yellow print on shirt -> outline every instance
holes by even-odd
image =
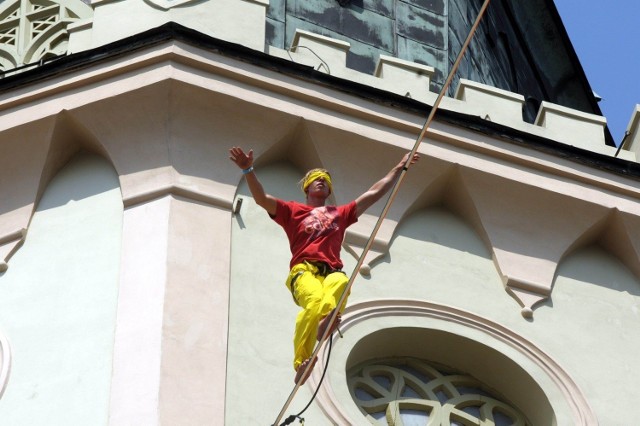
[[[314,239],[330,231],[338,230],[339,227],[335,220],[338,215],[335,208],[330,211],[325,207],[319,207],[314,209],[310,212],[308,217],[304,219],[303,224],[306,233],[310,235],[312,239]]]

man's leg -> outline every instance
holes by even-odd
[[[308,358],[301,363],[297,369],[294,381],[297,385],[300,381],[300,385],[304,384],[310,375],[316,363],[318,358],[314,357],[313,359]],[[310,367],[307,366],[310,364]]]
[[[323,290],[321,282],[315,277],[313,273],[308,270],[299,275],[294,285],[294,296],[299,306],[303,309],[297,314],[294,338],[294,369],[298,370],[299,366],[310,357],[314,349],[318,325],[320,318],[320,310],[323,294]]]
[[[333,316],[333,312],[345,289],[349,280],[346,274],[342,272],[335,272],[328,275],[324,280],[322,284],[323,288],[323,296],[320,309],[320,321],[316,340],[320,340],[324,334],[326,328],[330,328],[329,335],[337,328],[341,320],[341,313],[345,310],[347,299],[346,297],[338,313],[335,317],[333,322],[329,324]]]

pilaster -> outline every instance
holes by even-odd
[[[120,290],[114,352],[114,366],[110,422],[114,424],[224,424],[224,406],[228,317],[229,282],[230,210],[168,194],[157,199],[132,206],[125,209]]]

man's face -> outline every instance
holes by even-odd
[[[307,189],[308,194],[317,197],[324,196],[325,198],[329,196],[330,192],[329,186],[324,177],[319,177],[310,184]]]

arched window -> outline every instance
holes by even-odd
[[[462,426],[473,425],[522,426],[531,424],[520,411],[505,399],[471,376],[446,367],[415,358],[403,357],[372,361],[352,368],[348,373],[349,390],[356,404],[369,421],[375,425],[403,426],[422,425]]]
[[[342,319],[343,339],[338,339],[331,355],[334,370],[329,370],[329,380],[324,382],[317,400],[323,411],[334,424],[364,424],[405,426],[530,425],[588,425],[598,423],[582,392],[564,369],[545,352],[516,332],[483,317],[452,307],[424,301],[391,299],[354,303],[346,309]],[[317,367],[310,376],[310,384],[317,383],[322,373]],[[325,364],[329,349],[319,355],[319,364]]]

